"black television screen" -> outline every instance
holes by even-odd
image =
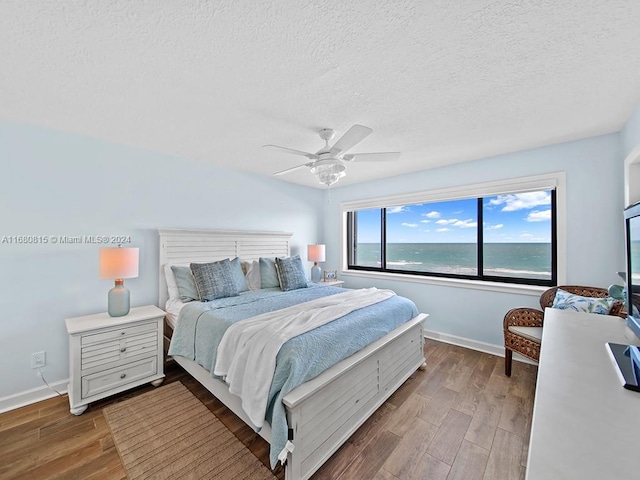
[[[626,228],[627,286],[627,301],[626,305],[628,314],[627,321],[629,326],[639,338],[640,336],[640,203],[627,208],[624,213]]]

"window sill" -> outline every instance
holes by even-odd
[[[533,285],[529,285],[472,280],[437,277],[418,276],[416,275],[366,271],[356,270],[341,270],[341,277],[354,277],[424,284],[435,285],[458,288],[463,288],[481,290],[514,294],[527,295],[539,297],[541,293],[551,287]]]

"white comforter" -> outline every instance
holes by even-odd
[[[214,374],[223,377],[228,384],[230,392],[241,397],[243,408],[256,429],[263,426],[268,400],[268,396],[276,365],[276,356],[282,345],[290,339],[344,316],[353,311],[383,301],[395,295],[394,291],[369,288],[368,289],[352,290],[318,299],[237,322],[228,328],[218,348]]]

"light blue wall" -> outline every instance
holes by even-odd
[[[640,104],[633,111],[629,119],[623,129],[621,133],[623,153],[625,158],[635,147],[640,146]]]
[[[623,170],[619,134],[612,134],[464,163],[341,188],[334,188],[329,195],[325,193],[325,216],[324,231],[327,255],[326,269],[339,269],[341,245],[340,230],[340,202],[350,201],[443,188],[560,171],[566,171],[567,207],[567,283],[606,286],[619,280],[615,272],[624,269],[623,202]],[[502,345],[502,321],[505,313],[515,306],[538,306],[538,297],[476,290],[472,289],[427,285],[403,281],[372,280],[345,276],[348,287],[376,286],[389,288],[415,301],[421,311],[429,314],[428,329],[495,345]]]
[[[134,306],[157,303],[158,294],[158,245],[157,228],[249,229],[293,232],[292,252],[306,254],[305,245],[318,242],[323,204],[321,190],[298,186],[261,176],[247,174],[90,139],[27,126],[0,122],[0,236],[27,235],[131,235],[132,245],[140,248],[140,276],[126,281]],[[43,350],[47,352],[46,378],[50,383],[68,378],[68,343],[64,323],[64,318],[106,311],[106,294],[114,282],[98,278],[98,244],[17,245],[0,242],[0,311],[2,315],[0,378],[0,398],[43,385],[30,367],[30,353]]]

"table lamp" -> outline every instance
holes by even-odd
[[[318,266],[318,262],[325,262],[325,245],[320,245],[316,244],[314,245],[308,245],[307,254],[308,261],[315,262],[311,270],[311,282],[320,282],[322,277],[322,269]]]
[[[130,312],[130,292],[124,286],[124,278],[134,278],[138,277],[139,248],[128,248],[116,247],[114,248],[100,248],[100,278],[115,279],[115,286],[108,292],[108,312],[110,316],[115,317],[125,316]]]

